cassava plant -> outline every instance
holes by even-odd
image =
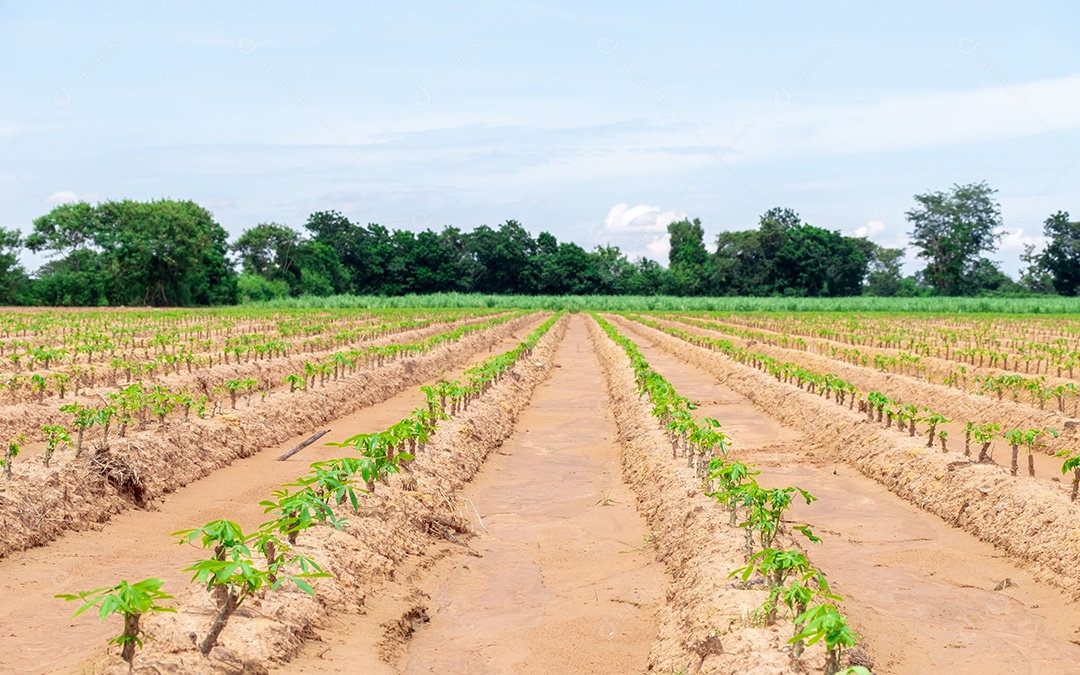
[[[994,423],[985,423],[975,427],[972,431],[972,436],[975,441],[981,443],[981,447],[977,462],[984,462],[988,460],[988,451],[994,439],[998,437],[1001,431],[1000,426]]]
[[[95,409],[77,403],[73,403],[61,407],[60,411],[75,416],[72,425],[76,432],[76,436],[75,457],[77,458],[81,455],[84,436],[86,431],[96,422],[97,418]]]
[[[175,609],[157,603],[174,597],[160,590],[164,583],[161,579],[150,578],[131,584],[124,580],[115,586],[95,589],[74,594],[59,594],[54,597],[69,601],[81,601],[85,603],[74,613],[73,618],[78,616],[90,608],[97,606],[99,618],[103,621],[113,614],[122,615],[124,622],[123,633],[110,639],[109,644],[119,645],[121,649],[121,656],[132,668],[136,649],[143,646],[142,638],[144,634],[140,626],[141,615],[154,612],[175,613]]]
[[[1073,475],[1071,483],[1070,500],[1075,502],[1080,490],[1080,453],[1073,450],[1063,450],[1054,455],[1065,459],[1061,471],[1064,476],[1072,470]]]
[[[857,644],[858,636],[850,630],[845,620],[833,603],[823,603],[809,608],[795,619],[796,623],[801,624],[803,628],[787,642],[791,644],[804,639],[808,647],[820,641],[824,642],[826,653],[824,671],[825,675],[836,675],[840,669],[841,652],[845,648],[853,647]]]
[[[71,441],[70,437],[66,430],[60,425],[46,425],[41,427],[46,439],[46,443],[42,457],[44,466],[48,468],[53,455],[61,444],[69,444]]]
[[[305,579],[327,576],[312,559],[302,556],[293,556],[290,562],[298,565],[301,571],[290,574],[282,574],[284,565],[275,557],[267,568],[262,568],[253,561],[249,543],[253,540],[266,544],[267,539],[259,535],[245,535],[237,523],[225,520],[215,520],[202,527],[173,533],[182,545],[198,542],[203,550],[213,551],[210,557],[196,561],[183,571],[193,573],[192,582],[204,585],[214,600],[218,611],[205,637],[197,644],[204,657],[213,649],[232,615],[245,601],[265,589],[275,590],[287,581],[309,594],[314,595],[314,589]]]
[[[3,461],[5,479],[11,480],[12,475],[14,457],[17,457],[20,451],[20,445],[25,442],[25,437],[20,433],[15,439],[10,441],[5,453],[5,457]]]

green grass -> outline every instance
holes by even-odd
[[[507,296],[451,293],[445,294],[393,296],[334,296],[326,297],[306,296],[256,303],[249,306],[265,308],[317,308],[334,309],[357,308],[383,309],[400,308],[493,308],[586,311],[704,311],[727,312],[806,312],[961,313],[1026,314],[1080,314],[1080,297],[980,298],[945,297],[931,298],[884,298],[863,296],[842,298],[761,298],[747,297],[685,298],[666,296]]]

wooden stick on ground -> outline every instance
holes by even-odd
[[[295,447],[277,458],[277,461],[284,461],[291,457],[307,446],[314,442],[330,431],[329,428],[318,432]]]

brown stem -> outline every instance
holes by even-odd
[[[141,614],[126,614],[125,619],[123,635],[124,639],[121,656],[128,664],[133,664],[136,646],[136,641],[140,632],[139,626]]]
[[[1018,472],[1018,453],[1019,447],[1016,445],[1012,445],[1011,448],[1012,453],[1011,464],[1011,475],[1016,476]]]
[[[1034,458],[1033,453],[1029,450],[1027,460],[1028,468],[1028,472],[1030,477],[1035,477],[1035,473]]]
[[[827,675],[836,675],[840,668],[840,656],[839,649],[835,648],[827,651],[824,674]]]
[[[225,601],[221,606],[217,615],[207,635],[199,646],[200,651],[203,656],[207,656],[214,647],[221,632],[226,626],[229,619],[239,605],[239,601],[236,595],[232,592],[227,592]]]

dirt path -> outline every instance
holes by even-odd
[[[483,557],[456,555],[444,558],[420,574],[416,582],[426,595],[430,622],[417,629],[397,665],[373,670],[371,646],[356,634],[372,634],[373,617],[349,616],[281,672],[304,673],[357,672],[358,662],[364,672],[442,673],[549,673],[644,672],[656,629],[656,608],[663,602],[664,572],[642,543],[648,529],[634,509],[634,496],[620,480],[619,450],[598,363],[584,325],[585,317],[574,317],[556,357],[556,371],[538,389],[511,438],[462,493],[475,504],[482,520],[472,524],[480,535],[469,544]]]
[[[305,438],[296,437],[245,458],[169,495],[156,511],[129,510],[117,516],[98,530],[70,533],[45,547],[17,553],[0,562],[0,598],[5,616],[0,638],[0,672],[13,673],[73,672],[115,632],[114,624],[100,624],[89,614],[71,620],[75,605],[51,598],[56,593],[90,589],[116,583],[118,579],[134,580],[154,576],[166,579],[174,589],[188,580],[180,571],[197,555],[195,549],[174,545],[168,534],[219,518],[235,520],[247,530],[266,520],[258,501],[268,498],[270,491],[304,473],[309,463],[342,455],[342,449],[324,446],[324,442],[339,442],[359,432],[382,429],[400,420],[423,401],[415,387],[410,387],[391,398],[325,425],[333,431],[286,462],[276,462],[275,458]],[[530,324],[473,357],[472,362],[510,349],[527,334]],[[56,635],[62,635],[64,650],[56,649]]]
[[[825,542],[808,550],[814,563],[825,571],[845,600],[844,607],[877,662],[876,673],[927,673],[938,667],[960,675],[992,672],[1031,673],[1070,673],[1080,659],[1080,647],[1074,642],[1080,629],[1080,606],[1066,602],[1060,591],[1035,581],[1030,574],[984,543],[905,502],[881,486],[846,467],[815,466],[799,447],[798,433],[785,428],[710,376],[651,345],[644,333],[627,328],[623,332],[638,343],[647,361],[684,395],[698,398],[703,404],[697,413],[717,417],[735,440],[734,456],[758,463],[762,485],[797,484],[818,497],[819,501],[796,510],[793,517],[808,521]],[[1008,577],[1014,585],[996,592],[994,586]]]

